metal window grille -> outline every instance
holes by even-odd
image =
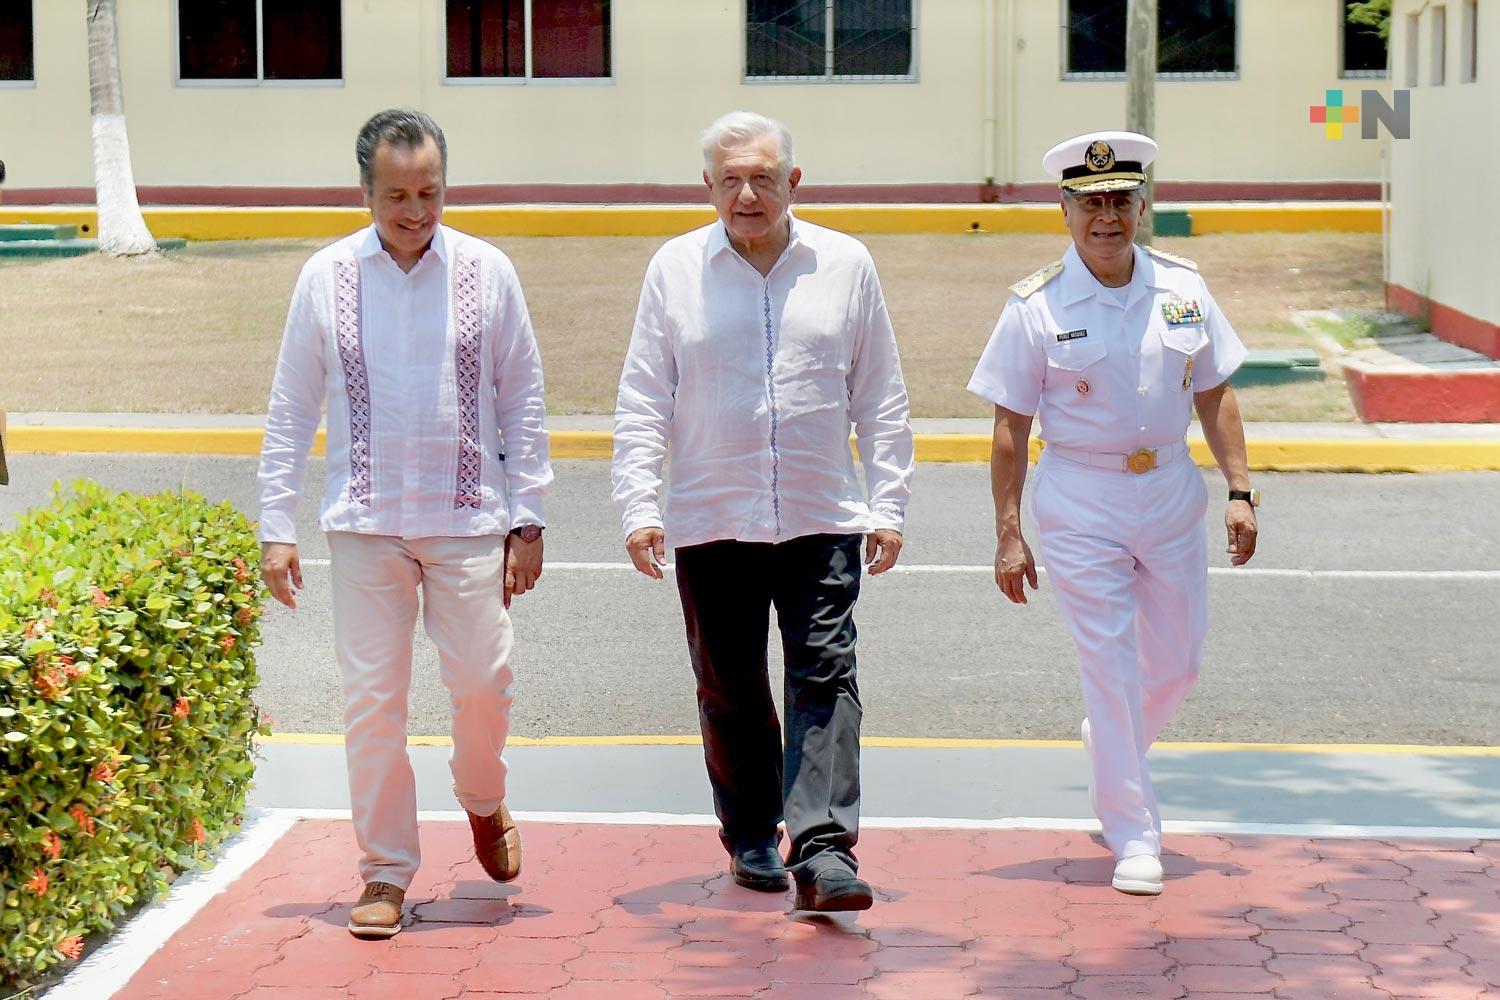
[[[1238,75],[1237,47],[1238,25],[1237,0],[1160,0],[1158,7],[1158,78],[1227,79]],[[1104,79],[1124,77],[1125,69],[1126,5],[1118,0],[1063,0],[1064,77],[1072,79]]]
[[[913,77],[914,51],[913,0],[747,0],[745,77],[751,79],[809,79],[908,80]]]

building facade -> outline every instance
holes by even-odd
[[[1429,323],[1435,334],[1500,359],[1500,251],[1487,229],[1485,212],[1469,204],[1474,197],[1482,199],[1500,185],[1500,132],[1495,128],[1500,106],[1500,1],[1452,0],[1442,3],[1395,0],[1392,17],[1392,53],[1396,87],[1410,92],[1411,138],[1406,140],[1385,136],[1390,158],[1390,211],[1387,290],[1390,304]]]
[[[135,173],[144,202],[339,204],[354,198],[353,133],[370,112],[392,105],[417,106],[435,116],[448,134],[454,201],[699,201],[697,132],[725,109],[749,108],[782,118],[793,130],[809,200],[933,201],[1047,200],[1056,194],[1039,167],[1042,152],[1069,134],[1124,125],[1124,0],[119,0],[120,59]],[[1379,142],[1329,140],[1308,124],[1307,107],[1331,89],[1373,87],[1388,95],[1382,43],[1345,25],[1343,0],[1159,0],[1161,42],[1156,101],[1158,198],[1372,198],[1379,188]],[[8,203],[92,201],[85,0],[0,0],[0,155],[9,164]]]

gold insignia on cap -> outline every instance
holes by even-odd
[[[1112,147],[1106,142],[1102,140],[1096,140],[1087,148],[1084,165],[1090,170],[1096,173],[1107,171],[1115,166],[1116,158]]]

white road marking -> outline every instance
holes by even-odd
[[[1382,581],[1426,580],[1433,581],[1500,582],[1500,570],[1357,570],[1337,569],[1321,570],[1286,568],[1228,567],[1209,567],[1209,576],[1239,578],[1340,579]],[[993,574],[993,567],[986,564],[919,564],[894,567],[889,573],[896,575],[919,574]],[[630,563],[577,561],[573,562],[547,562],[544,569],[556,572],[634,572],[634,566]],[[300,561],[303,567],[328,567],[329,559],[310,558]],[[664,568],[667,572],[675,571],[675,565],[669,563]],[[1040,573],[1046,574],[1046,567],[1037,567]]]

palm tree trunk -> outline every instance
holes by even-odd
[[[92,147],[95,171],[99,250],[113,256],[131,256],[157,253],[156,244],[144,221],[138,202],[131,164],[124,112],[118,50],[115,0],[87,0]]]

